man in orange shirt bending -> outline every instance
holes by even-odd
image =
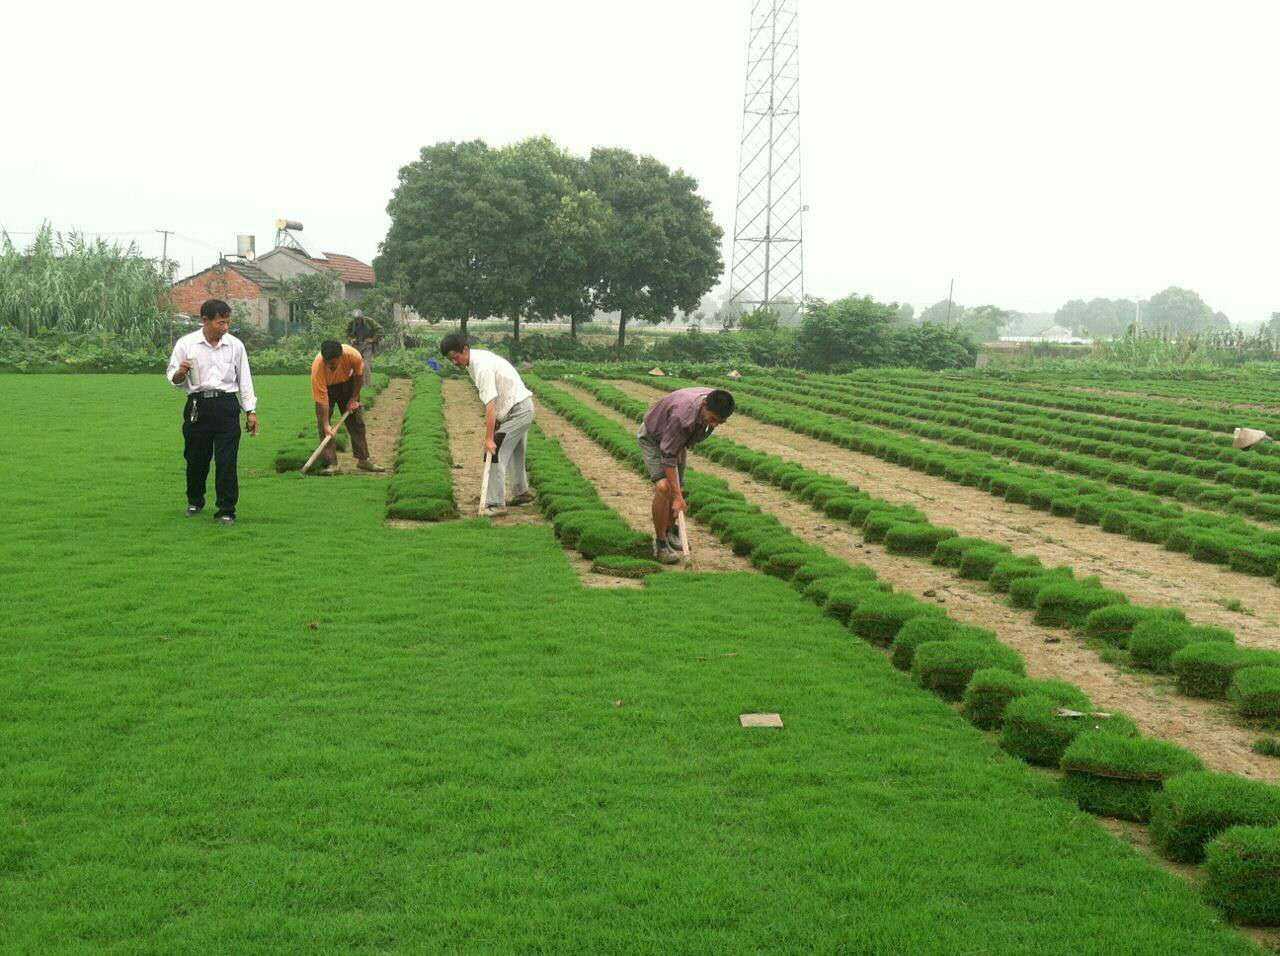
[[[345,413],[350,411],[345,423],[351,442],[351,447],[359,469],[370,472],[381,472],[386,470],[370,461],[360,400],[364,374],[364,360],[354,347],[330,340],[322,343],[320,352],[313,361],[311,372],[311,382],[320,439],[328,435],[336,439],[336,428],[329,422],[335,407]],[[319,474],[332,475],[337,473],[337,458],[335,442],[331,440],[322,453],[324,467]]]

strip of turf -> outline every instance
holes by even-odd
[[[658,575],[644,591],[584,591],[547,527],[461,522],[401,531],[384,527],[381,483],[273,476],[270,445],[245,441],[239,526],[182,517],[179,411],[157,377],[0,377],[0,401],[21,405],[0,470],[0,501],[9,520],[0,626],[0,937],[14,952],[117,947],[128,950],[499,949],[1106,953],[1251,952],[1181,881],[1143,861],[906,676],[779,581],[760,575]],[[289,404],[303,380],[262,380],[263,425],[299,428],[311,408]],[[742,711],[781,711],[786,729],[747,732],[736,725]]]

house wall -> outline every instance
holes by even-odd
[[[233,319],[245,321],[265,329],[267,325],[267,301],[262,289],[232,269],[217,266],[175,284],[170,291],[170,300],[173,310],[198,317],[201,306],[209,299],[223,299],[233,308]]]
[[[274,250],[254,260],[254,264],[268,274],[277,279],[290,279],[302,275],[308,275],[320,273],[333,274],[323,267],[314,265],[286,252],[278,250]]]

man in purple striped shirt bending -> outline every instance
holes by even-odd
[[[715,428],[729,418],[735,407],[733,396],[728,391],[703,387],[692,387],[673,391],[656,402],[647,412],[637,437],[649,477],[655,484],[652,512],[655,536],[654,557],[665,564],[679,563],[680,544],[674,515],[687,509],[683,494],[683,480],[688,448],[708,438]]]

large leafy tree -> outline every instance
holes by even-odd
[[[634,319],[654,323],[674,318],[676,311],[692,312],[721,276],[724,267],[720,252],[722,232],[712,218],[708,202],[697,193],[697,181],[680,171],[673,172],[652,157],[642,157],[621,149],[595,149],[587,162],[587,184],[610,209],[604,232],[592,305],[601,310],[620,313],[618,347],[624,348],[628,322]]]
[[[479,140],[463,143],[446,142],[423,148],[418,159],[400,169],[399,183],[387,208],[392,222],[374,265],[381,279],[392,282],[404,292],[406,303],[427,320],[457,320],[465,331],[469,318],[502,314],[515,297],[520,276],[512,264],[509,224],[518,214],[522,198],[501,170],[495,152]]]
[[[889,329],[898,317],[898,305],[879,302],[869,296],[852,295],[830,303],[815,299],[809,303],[796,340],[797,360],[802,368],[817,371],[829,371],[852,367],[890,364],[891,356]]]
[[[1170,287],[1153,296],[1142,306],[1142,324],[1144,328],[1173,335],[1185,335],[1208,331],[1230,329],[1230,324],[1225,315],[1213,311],[1195,291],[1178,287]]]
[[[1070,300],[1055,312],[1055,323],[1079,333],[1098,338],[1113,338],[1123,335],[1136,320],[1137,308],[1135,301],[1123,298],[1111,299],[1098,297],[1091,300]]]

